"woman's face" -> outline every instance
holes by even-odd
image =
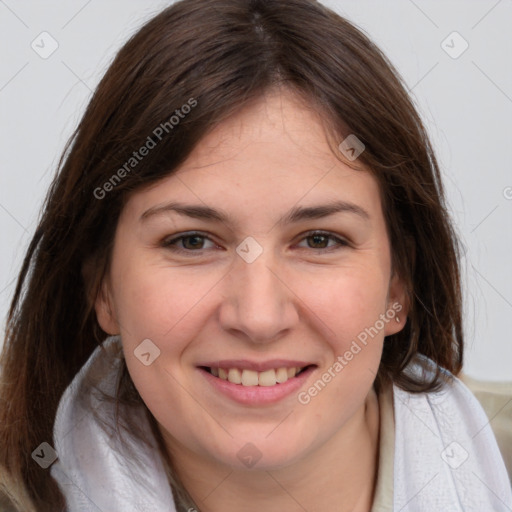
[[[389,242],[376,180],[366,171],[352,169],[335,158],[330,151],[318,115],[304,107],[290,92],[270,92],[263,99],[224,122],[203,140],[176,173],[131,196],[120,217],[115,238],[110,272],[95,308],[104,331],[121,334],[128,370],[138,391],[158,423],[169,448],[180,447],[200,458],[237,467],[273,468],[297,462],[343,432],[354,432],[355,418],[360,418],[378,369],[385,335],[396,333],[402,326],[394,318],[404,294],[400,282],[392,276]]]

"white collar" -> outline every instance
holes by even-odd
[[[506,468],[487,416],[475,396],[460,380],[443,369],[443,373],[451,375],[452,381],[443,385],[438,392],[413,394],[394,386],[395,434],[394,475],[394,511],[411,512],[441,510],[445,512],[491,511],[496,512],[512,512],[512,492]],[[405,371],[417,375],[432,375],[435,365],[430,359],[420,355],[418,361],[423,360],[427,366],[427,371],[418,364],[411,364]]]
[[[394,479],[394,510],[404,512],[429,512],[440,509],[444,512],[489,511],[512,511],[512,493],[505,466],[488,420],[478,401],[460,379],[454,378],[452,384],[445,384],[440,392],[415,394],[407,392],[393,385],[395,424]],[[147,433],[151,448],[143,447],[127,433],[124,437],[136,456],[135,460],[126,453],[116,434],[109,436],[90,412],[92,406],[113,431],[114,403],[99,400],[100,394],[91,387],[91,383],[109,395],[114,397],[123,355],[119,336],[112,336],[96,349],[65,391],[59,404],[54,427],[54,446],[59,457],[51,468],[52,477],[57,481],[67,501],[67,512],[90,512],[94,510],[105,512],[176,512],[172,493],[156,442],[142,406],[130,409],[129,413]],[[415,362],[407,370],[416,373],[422,371]],[[124,411],[120,406],[121,420]]]
[[[114,396],[122,360],[122,353],[119,336],[107,338],[101,346],[96,349],[66,390],[59,404],[54,427],[54,437],[55,449],[59,457],[51,468],[52,477],[57,481],[67,500],[67,512],[89,512],[93,511],[112,512],[136,511],[141,512],[176,512],[172,493],[156,442],[143,408],[130,408],[130,415],[148,433],[151,449],[142,446],[128,435],[123,436],[136,455],[135,459],[127,455],[117,435],[108,435],[90,411],[90,406],[98,412],[100,418],[107,422],[113,433],[114,407],[112,403],[99,401],[100,394],[89,386],[93,383],[110,396]],[[122,419],[122,408],[119,413]]]

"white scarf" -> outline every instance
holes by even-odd
[[[512,493],[505,466],[488,420],[478,401],[459,379],[454,378],[453,385],[447,385],[438,393],[411,394],[393,385],[395,425],[394,480],[394,512],[512,512]],[[59,458],[51,467],[51,473],[66,498],[68,512],[176,512],[173,496],[149,422],[141,407],[128,411],[148,433],[152,448],[148,449],[128,436],[124,437],[137,455],[135,461],[127,455],[116,434],[108,435],[78,396],[85,396],[106,422],[113,419],[114,404],[100,401],[90,387],[91,380],[111,397],[115,394],[122,354],[119,336],[107,338],[103,344],[109,355],[97,348],[66,390],[59,404],[54,429],[54,446]],[[421,372],[419,365],[411,365],[410,371]]]

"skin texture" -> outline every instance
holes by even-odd
[[[367,170],[351,168],[331,154],[319,116],[287,89],[275,89],[219,125],[207,135],[176,173],[131,196],[120,216],[114,244],[111,267],[96,303],[97,316],[105,332],[121,335],[128,369],[137,389],[157,421],[184,485],[203,511],[371,510],[378,457],[378,402],[373,386],[385,337],[401,329],[406,316],[405,304],[400,314],[401,322],[390,321],[306,406],[298,402],[296,392],[276,404],[263,406],[241,405],[218,393],[204,378],[197,367],[200,362],[227,359],[269,360],[277,358],[308,361],[318,366],[301,389],[306,390],[347,350],[360,332],[372,326],[396,302],[404,303],[404,289],[398,277],[392,273],[390,248],[377,182]],[[336,213],[327,217],[282,225],[277,220],[293,207],[327,204],[336,200],[348,201],[367,211],[368,219],[351,212]],[[199,220],[168,211],[139,220],[144,211],[171,201],[207,206],[226,212],[230,222]],[[148,337],[162,351],[150,366],[142,365],[133,350]],[[264,250],[251,264],[236,254],[237,246],[250,235]],[[248,441],[257,447],[262,456],[255,466],[247,469],[236,454]],[[190,231],[200,231],[205,238],[188,238],[173,245],[188,253],[176,253],[162,243]],[[320,230],[346,241],[342,246],[335,239],[310,237],[310,230]]]

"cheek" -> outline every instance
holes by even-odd
[[[201,312],[203,308],[202,301],[213,289],[221,276],[214,272],[201,272],[191,267],[174,267],[163,264],[151,264],[133,259],[123,262],[113,275],[116,283],[114,300],[116,307],[116,312],[121,328],[132,338],[141,340],[145,338],[166,339],[173,339],[173,346],[179,345],[179,339],[189,339],[200,327]]]
[[[189,425],[204,425],[203,408],[197,406],[196,400],[192,400],[189,388],[182,374],[174,367],[170,367],[164,359],[165,352],[149,366],[143,366],[134,356],[126,359],[129,374],[135,386],[143,401],[159,424],[163,425],[173,436],[191,446],[201,446],[200,436],[195,435]],[[126,354],[126,345],[123,339],[123,346]]]
[[[318,319],[317,327],[325,333],[326,339],[330,339],[332,348],[338,352],[345,351],[352,341],[362,332],[375,325],[381,314],[385,312],[388,289],[388,275],[382,271],[381,267],[376,261],[375,265],[356,265],[320,273],[313,279],[304,280],[296,279],[297,287],[293,289],[315,315],[309,315]]]
[[[353,265],[315,280],[316,286],[304,286],[299,293],[310,308],[318,319],[314,329],[323,333],[325,357],[322,362],[322,371],[300,397],[300,404],[308,403],[317,419],[332,425],[342,424],[352,415],[364,400],[378,371],[383,347],[384,333],[381,316],[385,312],[389,277],[376,262],[375,265]]]
[[[329,348],[325,353],[326,357],[322,362],[322,367],[317,377],[300,395],[299,402],[309,409],[315,418],[316,424],[340,425],[346,422],[354,414],[364,401],[377,374],[381,358],[384,339],[384,326],[381,316],[386,312],[387,284],[385,273],[373,272],[368,268],[353,268],[346,272],[340,272],[336,278],[326,279],[325,286],[309,291],[307,302],[318,318],[316,330],[322,328],[324,342]]]

